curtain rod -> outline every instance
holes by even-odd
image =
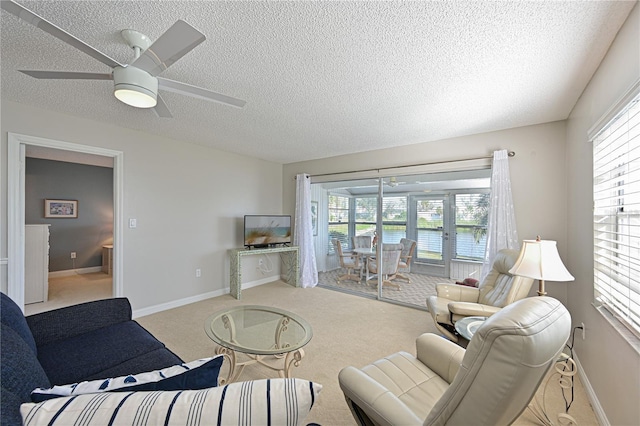
[[[313,177],[317,177],[328,176],[339,174],[348,174],[374,171],[378,172],[382,170],[397,169],[415,167],[429,165],[442,164],[460,162],[476,160],[487,159],[492,159],[494,155],[487,155],[489,156],[466,158],[464,159],[436,161],[424,163],[413,164],[398,166],[391,166],[367,169],[356,170],[343,172],[337,172],[320,174],[312,175],[307,175],[307,178]],[[513,151],[508,151],[508,157],[513,157],[517,154]]]

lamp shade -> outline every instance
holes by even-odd
[[[559,255],[555,241],[536,239],[538,240],[524,240],[523,245],[518,258],[514,265],[509,271],[510,274],[539,280],[560,281],[572,281],[574,278],[565,267]]]

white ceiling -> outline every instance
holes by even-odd
[[[153,112],[126,106],[115,99],[111,81],[36,80],[20,73],[17,69],[110,72],[107,66],[3,10],[1,15],[2,99],[19,102],[280,163],[308,160],[566,119],[636,1],[376,2],[293,1],[22,1],[23,5],[123,64],[131,61],[132,53],[119,36],[122,29],[133,28],[155,40],[179,18],[205,33],[208,39],[160,75],[248,101],[243,110],[171,93],[160,92],[175,118],[157,118]]]

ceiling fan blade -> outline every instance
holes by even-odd
[[[68,44],[96,59],[112,68],[123,65],[113,59],[78,39],[64,30],[51,23],[23,6],[13,1],[4,0],[0,2],[2,8],[8,12],[13,14],[22,20],[39,28]]]
[[[203,88],[172,80],[160,77],[157,77],[158,81],[159,89],[165,90],[176,93],[192,97],[224,104],[239,108],[244,108],[246,101],[235,98],[214,92]]]
[[[38,79],[63,79],[96,80],[112,80],[113,78],[112,73],[101,73],[79,72],[52,71],[19,70],[22,73]]]
[[[158,75],[206,39],[204,35],[194,28],[182,20],[179,20],[163,34],[138,58],[134,61],[131,65],[144,70],[153,76]]]
[[[173,117],[168,107],[164,101],[160,96],[158,93],[156,97],[157,101],[156,107],[152,108],[155,114],[160,118],[171,118]]]

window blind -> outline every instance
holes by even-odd
[[[594,252],[594,296],[597,303],[610,311],[636,334],[640,335],[640,94],[636,93],[634,97],[621,108],[614,118],[602,127],[592,139],[593,144]]]

